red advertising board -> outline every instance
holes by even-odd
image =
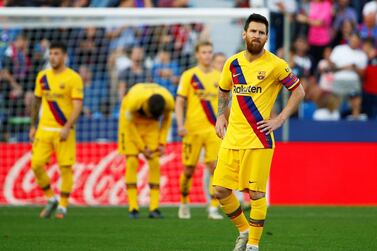
[[[299,205],[377,205],[377,144],[357,143],[279,143],[276,149],[271,174],[269,194],[270,204]],[[72,204],[81,205],[123,205],[127,204],[124,181],[125,166],[124,157],[118,154],[114,143],[80,143],[77,147],[77,162],[74,168],[74,188],[70,199]],[[22,205],[27,204],[38,204],[44,202],[43,194],[37,186],[30,165],[31,152],[29,144],[0,144],[0,204]],[[182,169],[181,160],[181,145],[177,143],[172,143],[167,146],[167,154],[161,158],[161,204],[168,204],[179,203],[179,176]],[[148,176],[148,167],[144,159],[140,159],[140,166],[138,172],[138,186],[139,200],[141,204],[148,204],[149,197]],[[203,189],[203,167],[199,165],[193,181],[191,196],[191,202],[205,204],[206,198]],[[52,185],[57,193],[59,186],[59,170],[53,157],[47,169],[52,181]]]
[[[270,204],[298,205],[377,205],[377,143],[281,143],[277,145],[271,173],[270,182]]]
[[[80,143],[77,147],[77,162],[74,167],[74,187],[70,199],[71,203],[77,205],[123,205],[127,204],[127,199],[125,193],[124,175],[125,173],[125,163],[124,156],[118,155],[116,144],[88,143]],[[44,198],[41,191],[37,186],[30,165],[31,153],[29,144],[0,144],[0,204],[11,204],[15,205],[32,204],[36,204],[44,202]],[[179,202],[179,176],[182,170],[181,159],[181,146],[178,142],[167,145],[167,154],[160,159],[161,167],[161,203],[165,203],[170,204]],[[147,204],[149,199],[148,174],[148,167],[146,161],[141,158],[138,173],[138,188],[139,200],[141,204]],[[194,179],[190,198],[193,203],[204,203],[206,201],[202,186],[202,180],[203,170],[202,166],[198,166]],[[59,183],[59,169],[53,157],[47,168],[54,190],[58,193]]]

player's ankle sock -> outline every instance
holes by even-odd
[[[254,245],[258,246],[262,233],[267,211],[267,207],[266,198],[262,198],[255,200],[251,200],[251,208],[250,217],[249,224],[250,222],[249,235],[248,244],[250,245]]]
[[[73,183],[73,170],[71,166],[60,166],[59,169],[60,169],[61,177],[61,188],[60,190],[62,194],[68,194],[69,197],[69,193],[72,191]]]
[[[160,189],[159,184],[151,184],[151,183],[149,184],[150,188],[150,206],[149,210],[151,211],[155,211],[153,210],[158,209],[159,205]]]
[[[180,186],[181,198],[181,202],[182,204],[186,204],[189,202],[189,198],[188,197],[190,189],[191,189],[192,180],[191,176],[189,179],[183,172],[180,177]]]
[[[219,206],[219,202],[214,196],[213,188],[212,183],[213,179],[213,175],[210,176],[209,185],[209,193],[211,197],[210,206],[213,207],[217,207]]]
[[[127,184],[127,192],[129,207],[129,211],[135,210],[139,210],[137,200],[137,185],[135,184]]]
[[[51,188],[50,183],[50,179],[44,167],[42,166],[33,166],[32,169],[34,173],[36,181],[39,186],[43,191],[44,195],[49,199],[55,196]]]
[[[52,190],[50,185],[46,185],[48,186],[42,187],[42,189],[44,194],[48,200],[52,200],[56,199],[56,198],[53,191]]]
[[[232,193],[231,195],[223,199],[219,200],[221,206],[224,212],[231,220],[235,225],[240,232],[244,232],[248,230],[249,226],[246,218],[243,212],[240,204],[235,195]]]
[[[61,191],[59,203],[59,207],[62,207],[67,208],[69,203],[69,199],[70,193],[62,192]]]

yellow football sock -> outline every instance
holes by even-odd
[[[248,230],[249,226],[248,222],[245,216],[241,207],[240,203],[234,194],[232,193],[231,195],[223,199],[219,200],[221,206],[224,212],[231,220],[240,232],[244,232]]]
[[[160,181],[160,169],[159,158],[156,156],[149,160],[148,159],[149,171],[149,176],[150,196],[150,205],[149,210],[152,211],[158,208],[159,207],[160,187],[159,185]]]
[[[125,180],[127,192],[129,207],[129,211],[135,210],[139,210],[137,199],[137,176],[138,160],[137,156],[127,156],[126,161],[126,171]]]
[[[219,202],[214,196],[213,188],[212,183],[213,179],[213,175],[210,176],[209,185],[209,192],[211,199],[210,206],[213,207],[217,207],[219,206]]]
[[[183,204],[187,204],[189,201],[189,194],[191,187],[192,183],[192,179],[191,177],[189,178],[182,172],[181,176],[180,177],[180,184],[181,202]]]
[[[155,211],[153,210],[158,209],[159,205],[160,189],[160,188],[159,184],[153,184],[151,183],[149,184],[150,188],[150,205],[149,210],[151,211]]]
[[[61,192],[60,196],[59,205],[61,207],[67,208],[69,203],[68,201],[69,199],[70,193],[65,193]]]
[[[263,229],[264,224],[267,212],[267,206],[266,199],[265,197],[260,199],[255,200],[251,200],[251,208],[250,217],[249,224],[250,222],[248,244],[254,245],[258,245],[262,235]]]
[[[61,186],[61,194],[59,204],[59,206],[64,207],[66,208],[68,205],[68,201],[70,194],[72,190],[73,184],[73,171],[71,166],[61,166],[60,169],[61,177],[62,181]]]
[[[50,183],[50,179],[44,167],[45,166],[33,166],[32,169],[34,173],[36,181],[39,186],[43,191],[44,195],[49,199],[55,196],[51,188]]]

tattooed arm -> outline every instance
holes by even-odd
[[[32,142],[34,140],[34,136],[36,131],[37,122],[41,104],[41,97],[34,96],[32,101],[31,110],[31,125],[29,133],[29,138]]]
[[[225,135],[225,128],[226,130],[228,124],[229,110],[229,106],[230,98],[229,91],[226,91],[219,89],[218,100],[218,114],[216,124],[216,132],[217,136],[223,139]]]

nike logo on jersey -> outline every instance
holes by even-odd
[[[249,184],[256,183],[255,181],[249,181]]]
[[[236,74],[233,74],[233,77],[236,77],[242,74],[240,73]]]

